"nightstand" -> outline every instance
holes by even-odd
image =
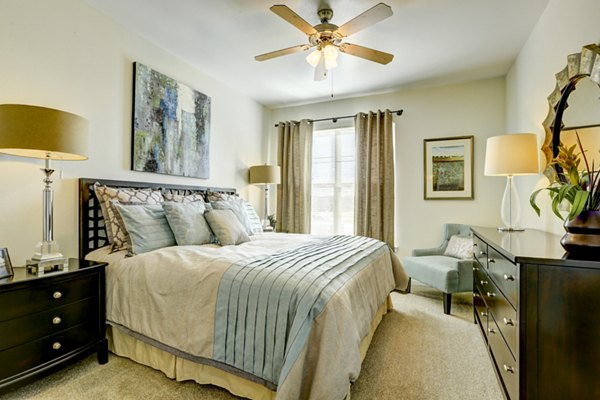
[[[0,279],[0,393],[40,378],[59,369],[66,364],[97,351],[98,363],[103,364],[108,361],[108,349],[105,337],[106,324],[105,319],[105,268],[107,264],[76,259],[69,259],[69,270],[45,275],[40,277],[27,273],[26,268],[14,267],[14,277]]]

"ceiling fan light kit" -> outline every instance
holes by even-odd
[[[322,80],[326,78],[328,71],[338,66],[337,59],[340,52],[358,57],[385,65],[392,61],[394,55],[373,49],[349,43],[342,43],[343,39],[350,35],[393,15],[391,7],[383,3],[379,3],[341,26],[336,25],[329,22],[333,16],[333,11],[329,8],[319,9],[318,14],[321,23],[316,25],[312,26],[288,7],[284,5],[273,5],[270,10],[303,32],[308,36],[309,45],[299,45],[259,55],[254,58],[258,61],[262,61],[302,51],[306,51],[316,46],[316,49],[308,54],[306,60],[315,70],[315,80]]]

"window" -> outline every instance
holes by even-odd
[[[311,234],[354,234],[355,163],[355,127],[313,131],[312,163],[311,230]]]

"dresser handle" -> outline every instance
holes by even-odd
[[[487,295],[488,297],[492,297],[492,298],[496,296],[496,294],[492,292],[489,292],[488,290]]]
[[[473,271],[475,272],[479,270],[479,268],[477,267],[473,267]]]
[[[57,291],[53,293],[53,297],[54,299],[58,299],[62,298],[63,295],[62,294],[60,291]]]
[[[488,315],[488,313],[483,311],[481,312],[480,313],[482,317],[487,317]]]
[[[505,274],[504,273],[503,278],[507,281],[514,281],[515,279],[515,277],[513,275]]]
[[[480,284],[483,286],[487,285],[488,283],[488,281],[484,280],[480,280]]]
[[[493,334],[497,333],[496,332],[493,328],[488,328],[488,333]]]
[[[52,345],[52,348],[55,350],[59,350],[62,346],[61,347],[61,343],[58,342],[54,342]]]
[[[56,316],[52,319],[52,323],[55,325],[57,325],[61,323],[62,321],[60,317]]]
[[[475,298],[479,298],[480,297],[479,293],[474,292],[473,295]]]
[[[503,318],[503,321],[505,325],[514,326],[514,323],[512,319],[508,318]]]
[[[488,263],[495,263],[495,259],[491,258],[488,258]]]
[[[473,243],[473,247],[478,247],[478,244],[477,243]]]
[[[515,372],[514,368],[512,366],[508,366],[505,364],[503,364],[503,367],[505,371],[510,373],[514,374]]]
[[[487,255],[487,253],[483,251],[480,251],[479,254],[481,256]]]

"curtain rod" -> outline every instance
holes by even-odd
[[[309,122],[319,122],[331,120],[333,123],[337,123],[338,120],[343,119],[351,118],[355,118],[355,115],[349,115],[351,116],[332,117],[313,120],[309,120]],[[391,111],[391,113],[395,114],[399,116],[403,114],[403,109],[398,109],[400,110]],[[278,127],[279,124],[276,124],[273,126]]]

